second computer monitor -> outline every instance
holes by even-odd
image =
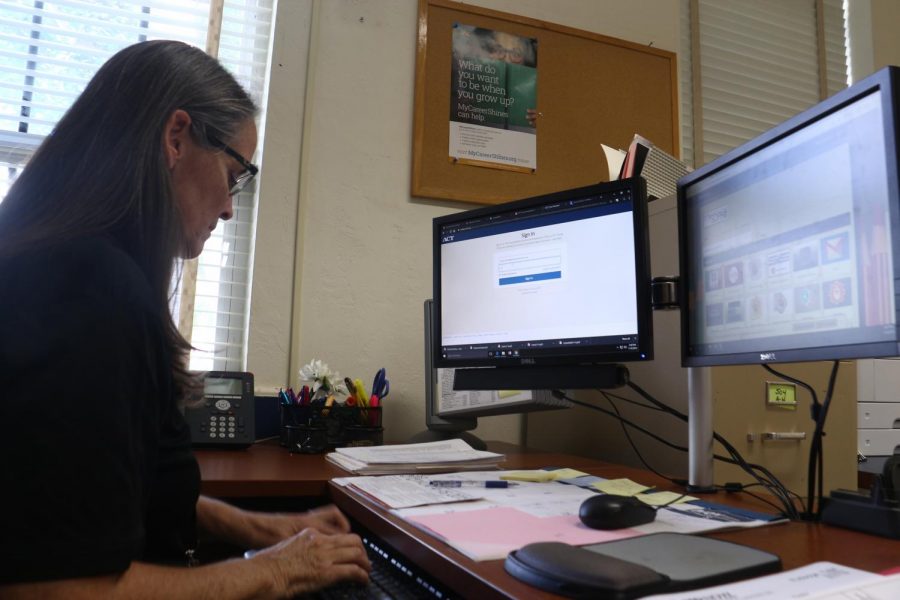
[[[611,363],[652,359],[646,193],[643,180],[636,178],[600,184],[440,217],[434,220],[434,292],[435,314],[434,357],[438,367],[538,368],[543,366]],[[565,381],[558,381],[558,388],[568,387]]]
[[[890,67],[858,83],[681,179],[678,186],[682,290],[683,364],[699,366],[897,356],[900,339],[895,283],[898,277],[898,221],[900,217],[897,144],[900,137],[900,70]]]

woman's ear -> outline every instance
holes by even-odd
[[[166,160],[167,167],[171,170],[184,154],[186,148],[186,144],[190,138],[190,133],[191,117],[184,109],[176,109],[169,117],[165,123],[163,135],[163,150]]]

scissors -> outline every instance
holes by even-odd
[[[382,399],[389,395],[389,381],[386,377],[386,372],[385,368],[381,368],[377,372],[372,385],[372,396]]]

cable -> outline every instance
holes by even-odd
[[[758,482],[754,485],[761,485],[780,501],[782,505],[781,509],[775,504],[747,491],[747,493],[778,510],[788,518],[796,520],[799,516],[791,498],[792,494],[799,499],[798,495],[786,489],[765,467],[747,462],[743,459],[734,447],[718,434],[713,435],[729,452],[730,456],[726,457],[713,454],[716,460],[739,466]],[[623,399],[641,407],[668,413],[686,422],[687,416],[657,400],[635,384],[635,391],[654,405],[650,406],[609,393],[602,390],[598,390],[612,405],[615,413],[598,406],[572,398],[560,390],[552,390],[554,396],[613,417],[620,421],[624,429],[626,425],[635,429],[671,448],[688,453],[688,448],[677,445],[651,432],[621,415],[608,396]],[[686,481],[664,475],[660,473],[648,464],[641,454],[632,438],[625,429],[626,437],[642,464],[653,473],[678,485],[685,485]]]
[[[821,519],[823,504],[824,456],[823,438],[825,434],[824,429],[828,411],[833,397],[839,366],[839,361],[835,360],[833,363],[825,396],[816,425],[814,433],[814,440],[816,443],[818,455],[818,501],[814,512],[811,504],[809,511],[813,515],[816,521]]]
[[[761,365],[769,372],[781,378],[801,386],[810,393],[812,400],[810,408],[810,415],[815,425],[811,440],[807,470],[807,509],[804,514],[808,519],[816,521],[820,520],[823,507],[824,485],[824,449],[823,445],[824,427],[831,401],[833,396],[840,361],[834,360],[832,366],[823,403],[819,403],[815,390],[805,382],[775,370],[769,365]]]
[[[810,445],[807,469],[807,514],[811,515],[813,511],[814,503],[815,486],[817,477],[817,468],[819,464],[819,450],[817,447],[816,438],[813,434]],[[810,415],[812,420],[816,423],[821,412],[821,409],[816,392],[812,387],[803,381],[776,370],[767,364],[762,364],[764,369],[778,377],[796,384],[807,390],[811,396]]]
[[[643,455],[639,452],[635,443],[632,439],[624,418],[616,405],[612,400],[609,395],[601,390],[598,390],[609,403],[615,412],[623,431],[623,432],[635,453],[643,465],[649,470],[658,476],[668,479],[674,483],[674,479],[666,476],[656,470],[644,459]]]
[[[775,496],[782,502],[784,512],[789,518],[796,519],[800,516],[791,498],[792,493],[767,469],[761,465],[749,464],[731,444],[720,435],[714,432],[713,437],[726,449],[737,465],[749,475],[762,484]],[[669,413],[686,422],[688,421],[688,416],[661,402],[656,399],[631,380],[626,384],[644,398]]]

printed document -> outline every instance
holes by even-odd
[[[739,582],[684,592],[648,596],[645,600],[716,600],[720,599],[737,600],[791,600],[795,599],[812,600],[892,600],[900,597],[900,576],[887,577],[829,562],[818,562],[795,569]]]

